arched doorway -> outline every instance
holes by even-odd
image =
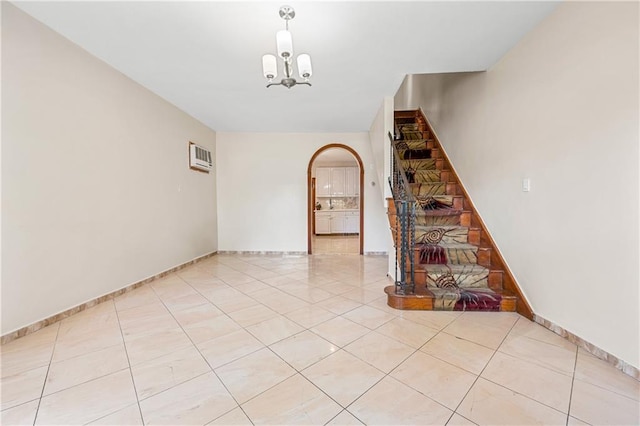
[[[359,210],[359,249],[358,251],[361,256],[363,253],[364,229],[364,169],[362,160],[356,151],[352,148],[346,145],[336,143],[332,143],[324,146],[315,152],[309,161],[307,175],[307,185],[308,237],[308,255],[313,253],[313,243],[315,224],[316,194],[314,186],[315,180],[313,173],[314,163],[321,154],[329,150],[336,148],[346,150],[355,160],[358,166],[358,195],[357,195]]]

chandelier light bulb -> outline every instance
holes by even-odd
[[[292,57],[293,53],[293,47],[292,36],[290,32],[286,30],[282,30],[277,32],[276,37],[277,47],[277,51],[279,56],[284,59]]]
[[[277,61],[275,56],[270,54],[266,54],[262,57],[263,73],[264,77],[270,81],[274,79],[277,75]]]
[[[308,79],[312,74],[311,57],[307,54],[300,54],[297,58],[298,72],[301,78]]]

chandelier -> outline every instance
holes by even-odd
[[[282,6],[279,11],[279,15],[286,22],[285,30],[278,31],[276,35],[277,54],[284,61],[284,78],[279,82],[273,82],[278,73],[277,57],[271,54],[266,54],[262,57],[263,73],[268,83],[266,88],[276,85],[281,85],[290,89],[293,86],[302,84],[310,86],[309,78],[312,74],[311,59],[308,54],[300,54],[297,58],[298,75],[305,81],[297,81],[293,76],[293,46],[292,37],[288,27],[289,21],[295,17],[295,10],[290,6]]]

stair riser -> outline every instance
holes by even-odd
[[[470,212],[464,211],[458,214],[448,215],[439,215],[433,214],[427,215],[418,213],[416,216],[416,225],[425,226],[454,226],[459,225],[469,227],[471,226],[471,217]],[[387,214],[392,225],[395,225],[396,219],[395,208],[390,208]]]
[[[439,149],[434,139],[430,138],[428,134],[425,135],[425,137],[416,139],[405,139],[397,141],[395,143],[396,148],[400,154],[408,147],[408,149]]]
[[[417,247],[421,245],[430,243],[435,244],[438,242],[449,244],[464,243],[473,243],[469,241],[469,233],[477,233],[475,230],[463,227],[455,228],[449,228],[445,227],[435,227],[431,230],[416,229],[415,234],[415,242]],[[394,215],[388,215],[389,219],[390,229],[395,237],[397,229],[396,216]]]
[[[491,248],[483,247],[470,249],[454,248],[445,248],[441,250],[436,249],[428,250],[422,250],[427,245],[417,244],[414,250],[414,262],[417,264],[477,264],[488,268],[491,267]],[[432,245],[432,247],[441,247],[436,245]],[[395,242],[400,244],[400,239]]]
[[[463,196],[462,192],[458,184],[454,182],[416,182],[410,184],[412,192],[415,197],[420,197],[438,195]]]
[[[428,292],[428,294],[416,296],[417,295],[411,295],[407,296],[394,294],[394,286],[389,286],[385,288],[385,292],[387,295],[387,305],[395,309],[408,310],[444,310],[436,306],[435,298],[432,293]],[[500,311],[505,312],[512,312],[516,311],[516,298],[512,296],[503,296],[500,305]]]
[[[488,288],[489,283],[488,281],[489,271],[486,270],[480,273],[459,274],[454,276],[456,283],[459,287],[472,288]],[[431,273],[427,271],[426,276],[426,285],[429,287],[437,287],[437,283],[442,274],[436,273]]]
[[[417,170],[414,176],[414,181],[418,183],[429,182],[456,182],[452,172],[449,170],[443,170],[436,168],[434,169],[423,169]],[[436,161],[440,161],[437,158]]]
[[[435,159],[422,159],[420,160],[417,159],[413,160],[401,160],[402,166],[405,171],[411,170],[415,171],[428,170],[437,170],[437,163]]]
[[[414,177],[414,181],[417,183],[442,182],[443,182],[441,177],[443,172],[438,170],[432,169],[434,170],[420,170],[415,173]]]
[[[416,224],[423,226],[445,226],[449,225],[453,226],[458,225],[469,227],[471,226],[471,216],[470,212],[465,211],[457,215],[444,216],[428,215],[418,215],[416,218]]]
[[[428,169],[424,169],[422,170],[418,170],[414,176],[414,180],[416,183],[437,182],[454,182],[455,180],[453,175],[450,170]]]
[[[487,287],[495,291],[503,291],[503,280],[504,272],[501,270],[486,270],[484,271],[471,271],[465,275],[485,279],[486,277],[486,282],[484,281],[479,283],[480,286]],[[431,285],[436,282],[437,278],[444,273],[441,271],[433,270],[434,266],[425,265],[415,266],[416,273],[426,273],[427,277],[430,281]],[[460,286],[471,286],[471,283],[475,281],[473,278],[463,279],[458,278],[456,281]],[[453,273],[454,277],[459,277],[465,274],[457,273]],[[410,268],[408,268],[406,272],[410,272]]]
[[[493,290],[502,290],[503,288],[503,271],[499,270],[492,270],[489,272],[488,279],[488,286]]]
[[[447,263],[454,264],[477,264],[489,268],[491,267],[491,248],[478,248],[477,250],[465,249],[459,249],[447,248],[441,253],[435,253],[423,254],[420,247],[414,248],[414,261],[416,265],[423,264],[443,264]],[[395,226],[390,227],[395,247],[400,247],[402,243],[401,237],[401,233],[396,231]],[[493,288],[501,288],[502,284],[502,275],[495,279]]]
[[[447,195],[447,183],[441,182],[427,182],[429,183],[411,184],[411,189],[414,197],[425,197],[439,195]]]
[[[449,170],[451,169],[444,166],[446,166],[445,162],[443,158],[430,158],[432,159],[414,160],[401,160],[404,169],[408,170],[410,166],[414,170]]]
[[[445,216],[424,216],[418,215],[416,218],[416,224],[423,226],[445,226],[449,225],[453,226],[460,225],[466,226],[462,222],[462,217],[463,213],[459,215]]]
[[[476,251],[471,249],[463,249],[447,248],[440,250],[436,249],[440,246],[432,246],[435,250],[422,250],[422,248],[416,248],[414,251],[414,263],[419,264],[478,264],[478,256]]]
[[[465,210],[465,206],[464,197],[457,195],[453,196],[444,194],[446,195],[435,196],[433,198],[442,203],[447,205],[455,210]],[[390,201],[388,204],[387,213],[388,215],[396,213],[396,207],[394,202]]]
[[[423,140],[408,140],[400,142],[397,147],[398,153],[401,159],[405,160],[436,159],[443,158],[442,151],[433,144]],[[423,156],[411,155],[419,153],[417,151],[425,151],[425,154],[429,154]],[[409,153],[406,151],[414,151],[413,153]]]
[[[490,267],[491,265],[491,248],[479,248],[479,249],[477,253],[477,264],[486,267]]]
[[[434,228],[425,230],[419,229],[416,230],[416,244],[425,243],[429,243],[433,244],[442,243],[452,244],[459,243],[468,243],[469,228],[459,228],[435,227]]]
[[[473,274],[460,274],[455,277],[457,283],[462,283],[457,285],[471,288],[489,288],[489,273],[479,274],[471,273]],[[441,274],[437,273],[430,273],[423,269],[416,269],[414,272],[415,284],[421,286],[436,287],[435,282]]]
[[[460,214],[460,225],[463,226],[470,227],[471,225],[471,218],[472,220],[471,213],[466,211]]]
[[[434,148],[432,143],[430,148],[426,141],[422,139],[404,139],[406,140],[397,141],[395,144],[396,149],[403,159],[403,154],[407,149],[412,150],[420,150]]]
[[[463,195],[460,187],[457,183],[453,182],[447,182],[446,185],[446,194],[451,195]]]
[[[470,244],[479,245],[481,240],[481,230],[479,229],[471,229],[467,228],[468,230],[468,237],[467,242]]]
[[[414,131],[402,131],[402,137],[401,141],[408,141],[423,140],[425,135],[421,132],[421,131],[418,130]]]
[[[465,210],[464,205],[464,197],[456,195],[450,195],[444,194],[442,195],[424,196],[420,196],[416,197],[417,207],[426,211],[434,210],[433,204],[437,205],[441,208],[450,208],[454,210],[460,211]],[[432,202],[435,200],[437,203]]]

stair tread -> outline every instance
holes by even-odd
[[[452,216],[460,214],[466,211],[461,209],[445,208],[440,209],[436,209],[428,210],[417,209],[416,215],[421,216]]]
[[[415,225],[416,232],[417,231],[427,231],[435,229],[460,229],[479,230],[480,228],[478,227],[458,225]]]
[[[498,294],[502,296],[502,298],[508,298],[515,299],[518,297],[514,293],[508,290],[504,289],[494,289],[482,287],[469,287],[461,286],[457,288],[462,290],[473,291],[482,291],[487,293],[491,293]],[[443,290],[448,290],[444,288],[432,287],[427,287],[427,290],[433,293]]]
[[[438,244],[416,243],[416,249],[418,249],[422,246],[429,245],[436,245],[443,248],[448,249],[465,249],[477,251],[480,247],[471,244],[465,243],[449,243],[440,241]]]
[[[429,142],[433,142],[434,141],[430,139],[420,138],[411,139],[413,138],[407,138],[397,141],[396,142],[396,149],[400,152],[404,151],[405,149],[401,146],[402,142],[404,142],[408,144],[417,144],[424,145],[426,150],[431,148],[426,148],[426,147]]]
[[[440,181],[425,181],[421,182],[410,182],[409,185],[412,186],[423,185],[440,184],[444,185],[449,184],[457,184],[457,182],[455,181],[446,181],[448,182]],[[418,170],[421,171],[426,171],[424,170]]]
[[[468,273],[481,273],[490,272],[489,268],[476,264],[417,264],[416,268],[424,270],[429,273],[441,272],[443,273],[450,272],[454,274]]]

